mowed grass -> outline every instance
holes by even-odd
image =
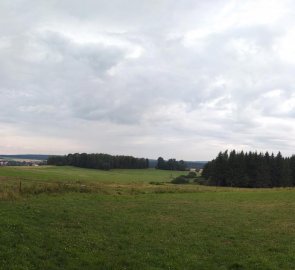
[[[107,194],[100,192],[46,192],[35,195],[21,195],[13,200],[7,199],[0,201],[0,269],[213,269],[294,269],[295,261],[295,189],[262,189],[258,190],[205,187],[190,185],[183,188],[169,184],[161,185],[151,192],[148,182],[169,180],[169,172],[152,170],[132,171],[122,171],[122,191],[126,187],[139,185],[142,192],[138,193],[127,192],[123,193],[114,192]],[[114,189],[120,182],[120,177],[112,179],[112,172],[106,172],[87,170],[73,168],[51,167],[45,168],[0,168],[1,182],[17,178],[28,177],[28,172],[39,176],[33,179],[37,182],[44,169],[47,179],[42,181],[69,181],[78,171],[89,183],[105,181],[108,189]],[[57,178],[50,178],[50,170],[55,173]],[[88,173],[93,174],[93,178],[87,178]],[[105,178],[100,175],[110,173]],[[164,179],[157,178],[161,173]],[[125,175],[130,173],[130,179]]]
[[[186,172],[157,170],[153,169],[131,169],[133,170],[116,169],[108,171],[79,168],[67,166],[49,166],[31,167],[0,167],[0,180],[9,178],[11,180],[36,181],[47,182],[45,181],[56,182],[74,182],[78,181],[86,183],[92,182],[129,184],[134,183],[141,184],[139,183],[160,182],[165,182],[169,181],[174,177],[184,174]]]

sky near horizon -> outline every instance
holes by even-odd
[[[242,1],[220,0],[189,0],[183,1],[161,0],[0,0],[0,154],[38,153],[51,154],[62,154],[77,152],[101,152],[113,154],[126,154],[142,157],[156,158],[160,156],[189,160],[210,160],[221,150],[232,149],[282,152],[285,156],[295,152],[295,2],[280,0],[248,0]]]

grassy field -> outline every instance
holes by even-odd
[[[152,170],[116,170],[108,172],[67,167],[0,167],[0,199],[0,269],[161,269],[295,269],[295,189],[241,189],[206,187],[195,185],[183,185],[162,184],[171,180],[171,172]],[[18,188],[19,180],[23,186],[20,195]],[[173,172],[173,177],[183,173]]]
[[[158,182],[161,181],[169,181],[173,177],[183,174],[183,172],[167,171],[151,169],[141,170],[143,169],[136,169],[130,170],[118,169],[106,171],[91,169],[86,169],[64,166],[65,167],[51,166],[45,166],[33,167],[27,166],[29,167],[4,167],[0,168],[0,177],[4,177],[8,176],[12,179],[22,179],[27,181],[38,180],[36,181],[65,182],[73,182],[78,181],[86,183],[87,182],[116,183],[148,183],[152,181]]]

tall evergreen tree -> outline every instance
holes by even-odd
[[[203,171],[203,176],[207,181],[207,183],[211,185],[245,187],[270,187],[291,186],[295,186],[295,156],[288,158],[284,158],[280,152],[275,157],[273,153],[270,156],[268,152],[264,153],[266,154],[254,152],[243,153],[243,151],[239,153],[233,150],[228,155],[228,151],[220,152],[217,157],[205,165]]]

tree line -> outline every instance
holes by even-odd
[[[117,155],[115,156],[107,154],[96,154],[77,153],[73,154],[69,154],[64,156],[52,156],[48,157],[47,164],[50,165],[64,166],[66,165],[79,167],[86,168],[100,169],[104,170],[117,169],[115,168],[122,169],[143,169],[149,167],[149,160],[144,158],[136,158],[131,156]]]
[[[208,185],[241,187],[249,187],[253,188],[262,187],[288,187],[295,186],[295,155],[288,157],[283,157],[279,151],[277,155],[267,153],[247,152],[238,152],[234,150],[230,152],[227,151],[219,153],[217,157],[205,165],[202,174]]]
[[[184,171],[186,168],[187,167],[185,162],[182,160],[178,161],[175,159],[170,159],[167,161],[166,161],[161,157],[159,157],[157,161],[156,169],[169,170],[173,170]]]

